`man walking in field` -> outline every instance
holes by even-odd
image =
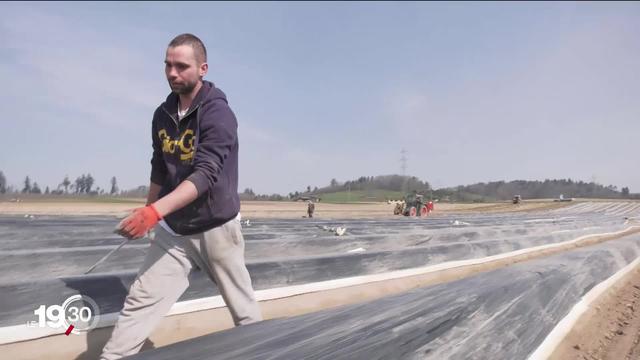
[[[225,94],[210,82],[202,80],[208,70],[205,46],[199,38],[190,34],[182,34],[173,39],[167,48],[165,62],[165,73],[172,92],[154,113],[152,127],[153,150],[150,188],[146,206],[135,210],[118,225],[119,233],[130,239],[142,238],[153,228],[155,234],[143,265],[130,289],[110,340],[104,347],[101,359],[110,360],[137,353],[153,329],[187,288],[189,272],[196,267],[202,269],[216,283],[236,325],[250,324],[262,319],[244,260],[244,244],[239,217],[240,203],[238,195],[238,150],[237,121],[227,102]]]

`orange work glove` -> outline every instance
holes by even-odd
[[[135,209],[132,213],[120,222],[117,232],[121,235],[130,239],[137,239],[146,235],[148,231],[152,229],[162,218],[153,205],[149,205],[144,207]]]

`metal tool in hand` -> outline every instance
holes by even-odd
[[[125,245],[129,240],[130,239],[124,239],[122,243],[121,243],[114,249],[107,254],[92,266],[83,274],[88,274],[92,271],[99,265],[107,259],[113,254]]]

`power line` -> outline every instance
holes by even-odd
[[[407,163],[407,159],[406,154],[407,153],[406,149],[403,148],[401,151],[401,159],[400,157],[402,171],[402,175],[405,176],[406,176]]]

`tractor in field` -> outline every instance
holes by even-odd
[[[409,194],[405,197],[404,206],[402,211],[402,215],[407,216],[427,216],[435,208],[432,201],[425,202],[423,196],[414,192]],[[396,210],[394,213],[398,212]]]

